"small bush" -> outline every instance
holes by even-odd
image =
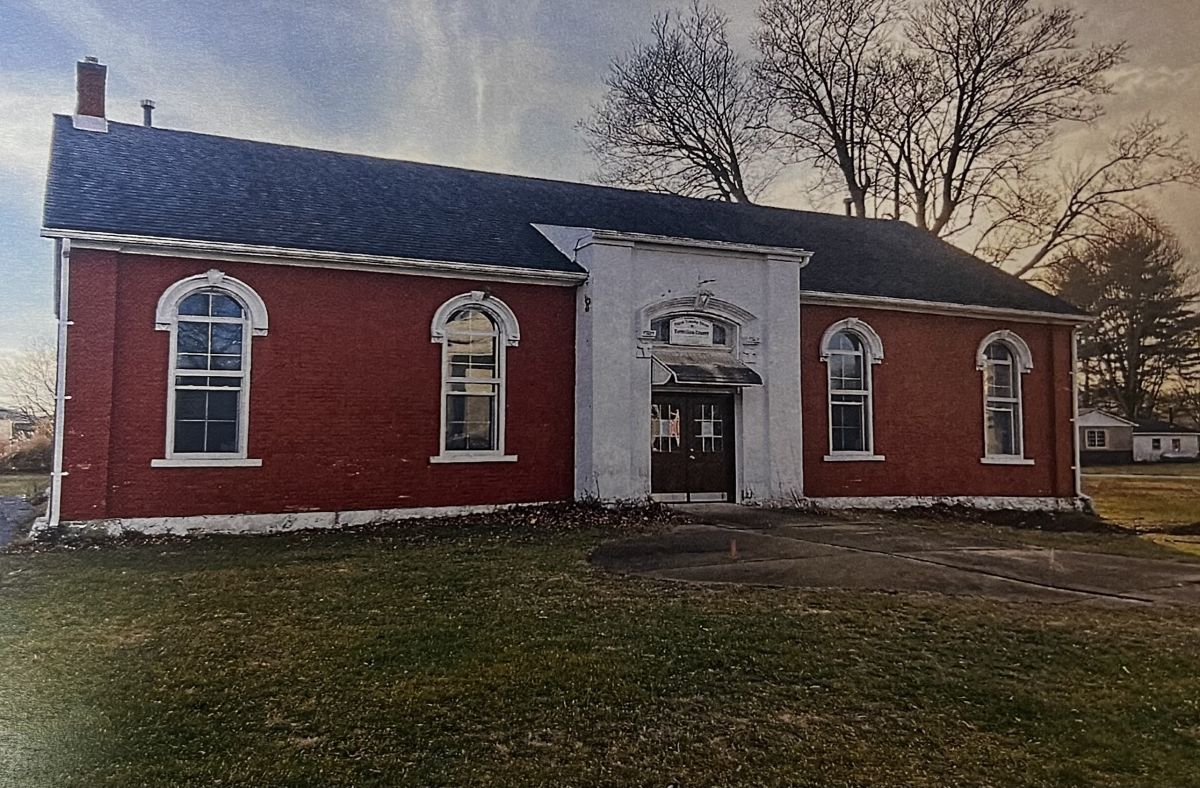
[[[48,472],[51,466],[53,453],[53,443],[50,437],[43,435],[37,435],[31,439],[13,444],[6,449],[0,449],[0,470],[6,471],[29,472]]]

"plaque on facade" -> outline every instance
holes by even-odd
[[[694,317],[680,317],[672,320],[670,324],[670,344],[686,346],[703,346],[708,347],[713,345],[713,324],[709,321]]]

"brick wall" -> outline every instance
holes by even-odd
[[[63,519],[369,509],[502,503],[570,499],[572,492],[574,397],[574,289],[287,266],[242,264],[76,250],[72,253],[67,379],[66,433],[64,439]],[[151,459],[164,457],[169,333],[153,328],[156,300],[171,283],[214,267],[251,285],[264,300],[270,315],[269,335],[253,338],[248,455],[263,460],[262,468],[150,468]],[[430,464],[439,449],[441,346],[430,341],[430,325],[435,309],[452,296],[486,287],[509,305],[520,321],[521,345],[508,349],[507,453],[520,456],[517,463]]]
[[[875,310],[806,305],[802,309],[802,364],[805,494],[812,497],[904,495],[941,496],[1073,496],[1074,492],[1070,358],[1071,335],[1069,327]],[[883,340],[885,359],[873,367],[875,452],[886,457],[884,462],[828,462],[823,459],[829,452],[826,365],[820,359],[820,340],[829,324],[854,316],[870,325]],[[984,453],[982,373],[976,369],[976,353],[982,338],[999,329],[1009,329],[1024,339],[1033,354],[1033,370],[1023,376],[1025,454],[1036,462],[1033,466],[986,465],[979,462]]]

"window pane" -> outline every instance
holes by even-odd
[[[243,317],[243,311],[240,305],[236,300],[229,296],[224,294],[214,293],[211,297],[211,313],[213,316],[230,317]]]
[[[494,450],[496,446],[494,430],[496,397],[490,396],[479,396],[456,394],[447,395],[446,436],[446,450]]]
[[[718,324],[713,324],[713,344],[723,346],[727,344],[727,331],[725,327]]]
[[[985,378],[987,389],[987,396],[992,397],[1015,398],[1014,370],[1011,364],[988,362],[985,367]]]
[[[989,344],[985,351],[985,357],[991,360],[1012,362],[1012,358],[1011,353],[1006,345],[1002,342],[997,341]]]
[[[987,422],[986,426],[987,440],[986,450],[988,455],[1015,455],[1019,453],[1016,444],[1015,438],[1016,410],[1014,405],[1010,403],[989,403],[986,416]]]
[[[177,338],[177,348],[179,353],[207,353],[209,348],[209,323],[180,321],[178,325]]]
[[[204,446],[205,422],[193,422],[177,421],[175,425],[175,452],[204,452]]]
[[[447,334],[454,333],[466,333],[481,334],[495,332],[496,328],[490,317],[480,310],[469,308],[458,311],[448,322],[446,329]]]
[[[829,358],[831,381],[831,385],[834,390],[864,390],[863,357],[859,355],[850,355],[838,353],[834,353]]]
[[[213,323],[211,327],[211,352],[217,354],[241,355],[242,350],[242,334],[243,326],[239,323]]]
[[[194,293],[186,298],[180,303],[179,312],[180,315],[203,315],[207,316],[209,313],[209,302],[210,296],[206,293]]]
[[[232,453],[237,451],[236,422],[208,422],[205,448],[206,452]]]
[[[208,401],[208,409],[207,416],[209,420],[230,421],[235,421],[237,417],[239,391],[212,391],[207,393]]]
[[[832,429],[832,451],[867,451],[865,427],[865,398],[861,398],[835,400],[831,407]]]
[[[854,352],[862,352],[862,348],[861,343],[857,337],[850,333],[845,331],[840,331],[830,340],[830,349]]]
[[[175,416],[176,420],[204,420],[206,413],[206,391],[182,390],[176,393],[176,403]]]

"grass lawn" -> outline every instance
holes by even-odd
[[[1139,463],[1135,464],[1108,466],[1085,466],[1083,470],[1084,476],[1101,475],[1136,475],[1200,477],[1200,463]]]
[[[584,564],[585,553],[609,533],[397,527],[396,531],[196,540],[0,556],[0,784],[17,786],[236,785],[288,786],[495,785],[1184,785],[1200,783],[1200,627],[1194,610],[1098,609],[914,596],[699,587],[606,575]]]
[[[1104,518],[1120,524],[1141,530],[1190,524],[1200,522],[1200,479],[1175,476],[1171,478],[1143,478],[1089,474],[1083,476],[1084,492],[1092,497],[1097,513]],[[1178,468],[1181,466],[1165,466],[1169,468]]]
[[[49,482],[48,476],[44,474],[12,473],[0,473],[0,496],[20,496],[31,497],[38,493],[44,492]]]

